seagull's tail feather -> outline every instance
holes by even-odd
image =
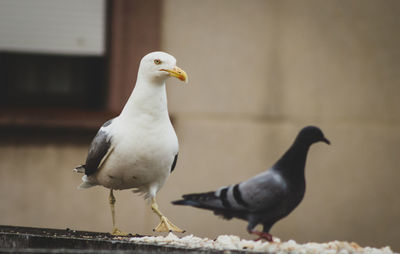
[[[81,166],[77,166],[74,170],[75,172],[80,173],[85,173],[85,165],[79,165]]]
[[[82,181],[83,181],[78,187],[78,189],[85,189],[90,188],[97,185],[97,184],[92,182],[88,179],[87,175],[85,175],[82,177]]]

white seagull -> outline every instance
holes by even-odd
[[[110,189],[109,200],[112,216],[113,229],[112,234],[119,235],[124,234],[115,226],[115,198],[113,194],[113,190],[133,189],[134,193],[143,193],[146,199],[151,199],[151,208],[160,218],[160,224],[153,230],[159,232],[185,232],[168,220],[159,210],[155,199],[156,193],[160,190],[175,167],[177,161],[179,146],[177,137],[169,117],[167,106],[166,86],[165,82],[170,76],[175,77],[187,83],[188,79],[187,75],[183,70],[176,66],[176,58],[164,52],[152,52],[142,58],[139,68],[135,88],[119,116],[104,123],[91,143],[85,164],[77,167],[74,171],[85,174],[82,178],[83,183],[78,188],[89,188],[97,185],[101,185]]]

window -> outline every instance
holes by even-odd
[[[102,109],[104,102],[106,79],[105,57],[53,55],[20,53],[6,53],[4,52],[0,54],[0,88],[2,92],[0,95],[0,106],[5,107],[38,107],[90,109]]]
[[[42,0],[2,0],[0,6],[0,126],[17,126],[72,127],[97,129],[103,122],[119,113],[133,89],[140,60],[146,53],[160,49],[161,0],[151,0],[147,1],[131,0],[108,1],[104,0],[74,0],[64,1]],[[14,34],[15,38],[9,38]]]

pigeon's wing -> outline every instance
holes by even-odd
[[[180,205],[188,205],[200,208],[212,210],[217,214],[223,215],[225,218],[229,219],[233,217],[237,217],[241,218],[250,213],[264,210],[275,205],[281,201],[286,192],[286,187],[282,178],[271,170],[270,170],[241,183],[220,188],[219,190],[212,192],[182,195],[183,200],[174,201],[173,204]]]
[[[85,165],[80,166],[85,169],[85,174],[90,175],[96,172],[101,167],[113,150],[111,143],[111,138],[109,134],[108,135],[108,130],[114,120],[112,119],[103,124],[102,126],[94,138],[90,146],[88,154]]]
[[[281,175],[272,169],[255,176],[254,177],[235,186],[236,192],[234,188],[234,196],[238,203],[250,210],[255,212],[264,210],[268,210],[270,207],[274,207],[278,205],[284,200],[288,193],[287,184]]]

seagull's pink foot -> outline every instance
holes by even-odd
[[[271,234],[264,232],[255,231],[251,231],[248,233],[256,235],[260,238],[258,238],[254,241],[258,241],[263,239],[269,242],[273,242],[273,236]]]

